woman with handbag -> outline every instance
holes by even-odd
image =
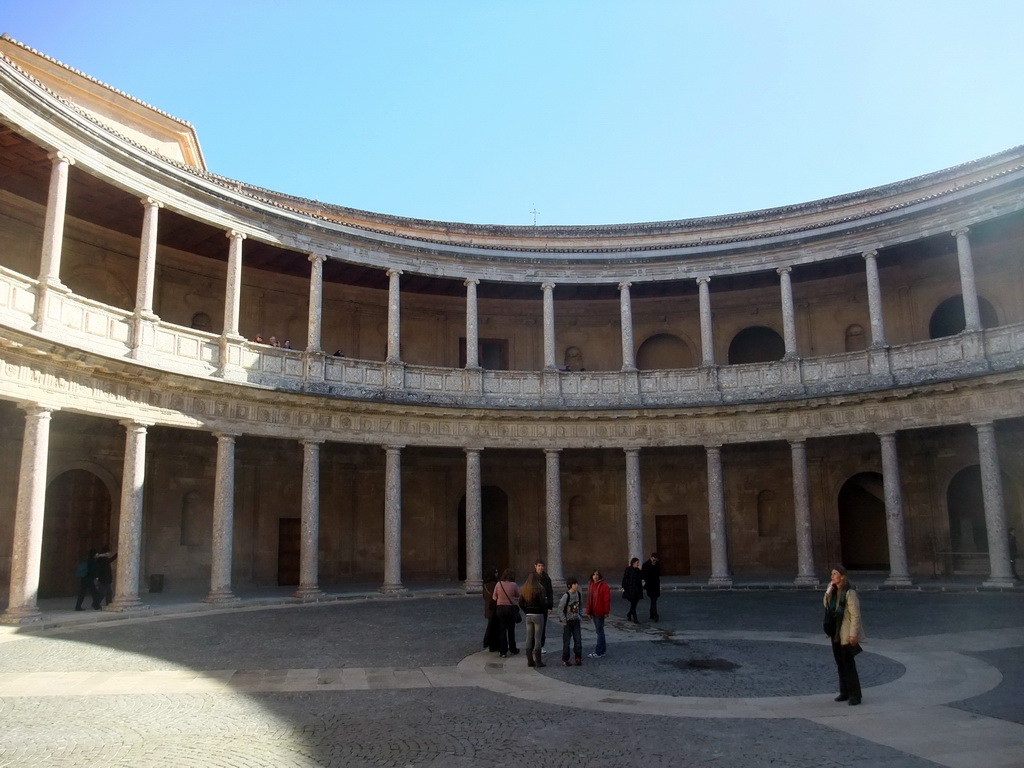
[[[510,654],[519,654],[515,638],[516,617],[518,613],[519,588],[515,581],[515,573],[513,569],[507,567],[502,574],[501,579],[495,587],[492,596],[496,604],[496,614],[498,618],[499,630],[499,651],[501,657],[506,657]]]
[[[823,629],[830,638],[838,673],[840,689],[835,701],[839,702],[846,701],[853,706],[861,704],[862,695],[855,657],[860,650],[859,642],[863,637],[859,599],[856,591],[848,580],[846,568],[838,564],[831,572],[831,580],[823,599],[825,610]]]

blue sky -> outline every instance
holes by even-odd
[[[157,1],[0,0],[0,32],[195,125],[211,171],[274,190],[365,210],[436,220],[521,225],[604,224],[718,215],[808,201],[909,178],[1024,144],[1024,3],[1018,1],[866,0],[850,3],[786,0],[635,2],[507,0]]]

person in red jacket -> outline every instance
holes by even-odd
[[[595,651],[588,656],[592,658],[600,658],[606,654],[606,641],[604,628],[605,620],[610,613],[611,603],[610,590],[599,570],[595,569],[591,575],[587,598],[586,614],[593,619],[597,637]]]

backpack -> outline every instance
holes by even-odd
[[[80,579],[85,578],[88,574],[88,562],[84,560],[77,564],[74,570],[74,574],[75,578]]]

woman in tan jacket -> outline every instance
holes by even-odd
[[[849,705],[860,705],[862,698],[861,689],[855,659],[856,654],[860,652],[859,642],[863,637],[859,599],[856,591],[848,581],[846,567],[837,564],[831,573],[831,581],[823,599],[826,610],[826,634],[830,634],[833,653],[837,667],[840,687],[836,702],[848,701]]]

